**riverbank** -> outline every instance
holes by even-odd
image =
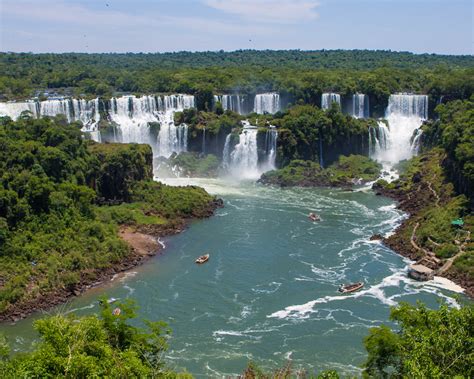
[[[66,302],[72,297],[79,296],[91,288],[96,287],[110,280],[116,275],[127,271],[145,262],[150,258],[162,252],[164,246],[160,243],[159,238],[171,236],[182,232],[195,220],[211,217],[217,208],[223,207],[223,200],[215,199],[208,203],[208,207],[201,207],[194,217],[175,219],[165,224],[157,225],[124,225],[120,227],[118,235],[130,247],[129,254],[119,261],[112,264],[108,267],[100,269],[89,269],[80,273],[80,280],[73,286],[64,286],[45,293],[40,293],[34,298],[21,302],[16,303],[6,311],[0,314],[0,321],[18,321],[38,311],[45,311],[53,307]]]
[[[382,239],[383,243],[399,254],[410,259],[418,262],[435,271],[435,275],[449,279],[463,288],[468,296],[474,297],[474,275],[471,262],[473,245],[471,241],[473,216],[469,214],[465,196],[455,196],[452,184],[447,181],[442,169],[442,162],[445,157],[442,150],[434,149],[430,151],[412,159],[399,179],[391,183],[380,181],[374,184],[373,188],[377,194],[389,197],[399,202],[397,208],[409,214],[408,218],[402,222],[392,235]],[[463,218],[464,224],[462,228],[451,225],[452,220]]]

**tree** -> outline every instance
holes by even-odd
[[[399,323],[400,330],[395,332],[384,326],[370,329],[370,335],[365,338],[364,343],[368,353],[364,374],[365,376],[387,378],[416,377],[441,378],[458,376],[470,378],[474,376],[474,314],[472,305],[465,306],[458,309],[449,307],[445,304],[440,306],[439,310],[429,310],[423,305],[414,306],[403,303],[391,310],[391,319]]]
[[[187,377],[165,369],[162,356],[167,347],[169,331],[163,322],[146,322],[146,329],[131,325],[130,321],[136,317],[136,307],[132,300],[110,305],[105,297],[100,300],[100,315],[78,317],[74,315],[58,315],[35,321],[34,326],[40,336],[40,340],[34,351],[11,357],[4,339],[0,338],[0,366],[4,377],[64,377],[68,378],[105,377],[127,378],[132,377],[166,378]]]

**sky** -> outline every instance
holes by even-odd
[[[473,0],[467,0],[0,0],[0,51],[29,52],[137,52],[206,51],[248,49],[297,49],[308,50],[331,49],[377,49],[423,53],[460,54],[474,54]]]

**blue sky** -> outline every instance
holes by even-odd
[[[0,51],[49,52],[155,52],[190,50],[190,51],[252,49],[387,49],[420,53],[473,54],[473,0],[113,0],[0,0]]]

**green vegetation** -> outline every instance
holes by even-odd
[[[268,172],[262,175],[261,182],[267,184],[273,184],[283,186],[326,186],[349,187],[355,184],[361,184],[368,181],[372,181],[379,177],[381,169],[381,165],[364,156],[355,155],[349,156],[340,156],[339,160],[326,169],[322,169],[319,164],[311,161],[294,160],[287,166],[281,169]]]
[[[423,126],[423,142],[426,147],[439,146],[445,150],[447,155],[447,160],[443,162],[447,175],[454,184],[457,191],[465,194],[474,202],[474,96],[465,101],[453,101],[439,106],[435,109],[439,116],[438,120],[428,123]],[[472,208],[474,203],[471,203]]]
[[[180,173],[182,176],[199,177],[216,177],[218,173],[218,170],[220,163],[219,159],[215,155],[211,154],[205,155],[203,156],[197,153],[186,152],[173,156],[169,158],[168,163],[171,167],[177,165],[180,169]]]
[[[119,225],[125,224],[138,229],[156,226],[177,225],[185,218],[210,216],[213,198],[200,188],[173,188],[152,181],[151,150],[149,146],[108,144],[100,145],[84,140],[77,124],[65,125],[63,117],[34,120],[25,115],[16,123],[7,118],[0,118],[0,316],[10,314],[17,308],[21,309],[20,314],[27,313],[45,297],[59,293],[65,296],[100,278],[101,272],[133,256],[129,246],[118,237]]]
[[[324,111],[313,105],[297,105],[273,115],[268,114],[262,115],[252,114],[247,116],[252,124],[259,127],[257,144],[260,152],[265,149],[265,135],[270,124],[278,127],[277,162],[280,167],[285,166],[292,160],[310,160],[320,162],[323,157],[324,164],[328,165],[337,160],[341,154],[346,155],[357,154],[368,155],[369,149],[368,143],[369,137],[369,129],[376,126],[376,121],[372,119],[356,119],[348,115],[343,114],[337,104],[333,104],[330,110]],[[231,149],[238,141],[238,135],[242,129],[241,121],[244,117],[232,112],[228,111],[220,115],[215,112],[201,112],[193,109],[177,114],[177,123],[186,122],[189,126],[189,137],[188,150],[196,152],[202,152],[203,146],[203,138],[205,132],[205,145],[206,153],[220,156],[227,135],[232,132]]]
[[[167,341],[170,331],[163,322],[145,322],[145,328],[133,326],[131,322],[136,316],[136,307],[131,300],[114,305],[114,311],[104,297],[99,316],[94,315],[82,317],[59,315],[36,321],[34,325],[40,337],[40,341],[33,352],[10,356],[7,345],[0,339],[0,371],[5,379],[22,377],[35,378],[91,378],[103,377],[126,378],[190,378],[191,376],[185,373],[179,374],[166,368],[163,361],[163,354],[167,349]]]
[[[439,310],[430,310],[421,304],[417,307],[404,303],[391,310],[391,319],[399,324],[399,331],[394,331],[386,326],[371,329],[369,335],[365,338],[364,343],[368,353],[364,374],[366,377],[387,378],[417,377],[422,378],[445,378],[450,377],[469,378],[474,375],[474,314],[472,306],[467,306],[457,309],[442,305]]]
[[[474,164],[473,119],[473,99],[462,101],[453,101],[437,107],[441,119],[423,124],[422,149],[423,153],[400,166],[404,171],[399,179],[389,184],[383,181],[376,182],[375,188],[383,193],[399,199],[401,208],[410,213],[411,217],[402,224],[395,234],[386,240],[387,244],[404,255],[420,261],[432,269],[439,269],[441,274],[448,277],[464,287],[470,295],[474,294],[474,245],[471,237],[474,231],[474,218],[472,214],[473,198],[472,186],[474,182],[471,170]],[[451,224],[454,219],[463,219],[463,225],[456,226]],[[412,238],[418,248],[411,243]]]
[[[108,97],[115,93],[163,93],[174,92],[195,94],[198,108],[204,110],[209,107],[212,93],[231,92],[251,93],[274,90],[290,97],[295,104],[301,101],[312,104],[318,104],[322,91],[334,91],[343,94],[359,92],[368,94],[372,104],[380,103],[382,108],[390,93],[402,91],[424,92],[436,97],[443,95],[453,98],[468,98],[474,91],[474,59],[470,56],[419,55],[386,51],[341,50],[327,51],[261,51],[243,50],[232,52],[205,52],[195,53],[185,52],[158,54],[32,54],[0,53],[0,92],[6,99],[25,98],[31,97],[37,89],[77,95]]]

